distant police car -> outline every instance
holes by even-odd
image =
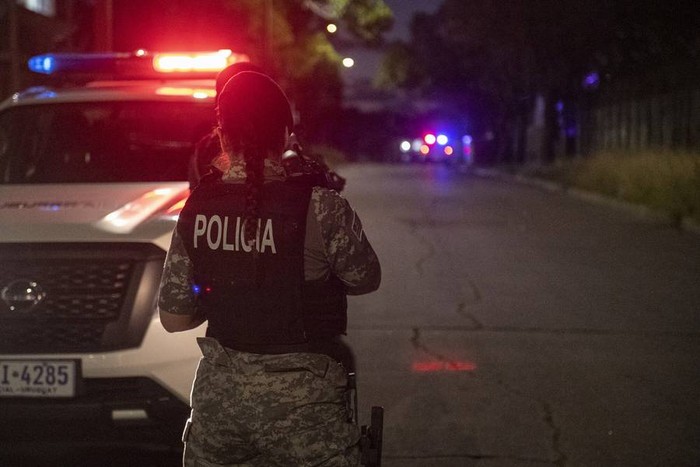
[[[399,160],[403,162],[443,162],[451,164],[471,165],[473,161],[473,155],[472,138],[468,135],[464,135],[458,138],[447,133],[437,132],[426,132],[422,137],[411,139],[404,139],[399,142]]]
[[[67,75],[79,85],[64,87],[35,87],[16,94],[0,104],[0,421],[0,443],[3,451],[47,440],[64,447],[73,442],[96,446],[122,443],[179,449],[181,429],[188,414],[188,398],[199,353],[194,338],[204,330],[165,335],[154,306],[162,268],[177,216],[189,193],[187,179],[188,162],[196,142],[214,126],[215,72],[241,58],[227,50],[203,54],[150,54],[141,50],[134,54],[69,55],[51,54],[32,58],[30,67],[41,73]],[[84,81],[94,71],[110,76],[108,80]],[[179,72],[189,79],[174,79]],[[123,79],[125,73],[138,79]]]

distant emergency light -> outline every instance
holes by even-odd
[[[108,53],[53,53],[38,55],[30,58],[28,62],[29,69],[34,72],[48,75],[69,74],[87,74],[91,75],[106,74],[114,75],[125,79],[163,76],[167,74],[171,76],[176,75],[183,77],[205,76],[212,77],[227,66],[237,62],[244,62],[249,60],[246,55],[233,53],[230,49],[223,49],[219,51],[152,53],[141,49],[133,53],[116,52]]]

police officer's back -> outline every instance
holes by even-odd
[[[339,389],[347,386],[347,371],[342,340],[346,330],[347,294],[364,294],[379,288],[380,266],[356,213],[336,191],[287,178],[280,160],[293,122],[285,95],[273,81],[260,73],[242,72],[230,79],[221,93],[218,106],[219,132],[227,162],[197,185],[180,215],[164,270],[159,301],[161,321],[169,332],[187,330],[207,321],[207,337],[199,340],[203,354],[192,392],[192,416],[186,431],[185,464],[193,466],[198,459],[214,464],[291,465],[334,459],[337,465],[357,465],[359,432],[348,416],[345,397]]]

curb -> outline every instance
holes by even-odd
[[[472,168],[470,172],[480,177],[514,182],[539,188],[551,192],[559,192],[578,199],[597,204],[608,206],[615,209],[622,210],[663,223],[676,226],[670,219],[668,215],[645,206],[634,204],[593,192],[566,186],[560,183],[535,178],[519,174],[512,174],[493,169],[477,168]],[[700,234],[700,224],[688,217],[684,217],[677,227],[684,231]]]

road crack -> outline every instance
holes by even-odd
[[[529,395],[512,387],[501,379],[499,378],[491,381],[502,388],[507,392],[520,398],[534,401],[540,407],[543,414],[542,419],[551,432],[551,447],[556,456],[554,460],[549,462],[557,467],[567,467],[568,457],[563,451],[561,444],[561,428],[555,423],[554,410],[551,404],[541,399]]]
[[[413,328],[413,334],[410,340],[412,344],[415,349],[421,351],[437,360],[443,362],[448,363],[451,361],[447,357],[431,350],[422,342],[421,337],[421,332],[420,328]]]
[[[533,458],[517,457],[512,457],[482,454],[480,455],[472,454],[460,456],[471,459],[507,459],[540,463],[544,463],[558,467],[566,467],[568,459],[561,445],[561,428],[556,424],[554,410],[551,404],[541,399],[529,395],[511,386],[499,378],[495,379],[484,377],[501,388],[506,392],[516,396],[519,398],[533,401],[540,407],[542,415],[542,420],[551,432],[551,448],[555,455],[555,460],[546,460]],[[441,353],[434,351],[425,344],[422,338],[421,328],[414,327],[410,341],[414,349],[424,353],[430,357],[443,364],[445,369],[458,369],[462,363],[453,360]],[[474,321],[477,325],[482,326],[475,319]]]
[[[466,282],[460,286],[463,292],[461,295],[461,299],[457,304],[456,313],[470,322],[469,328],[472,330],[480,330],[484,329],[484,325],[471,313],[467,312],[468,306],[476,305],[482,301],[482,296],[479,289],[472,279],[468,276],[465,277]],[[464,292],[466,286],[469,290],[469,293]]]
[[[421,332],[419,328],[413,328],[413,335],[410,340],[414,348],[419,351],[424,353],[433,359],[433,361],[427,362],[414,362],[414,370],[421,372],[430,371],[446,371],[451,372],[455,371],[464,372],[473,372],[477,368],[475,363],[468,361],[455,360],[444,355],[431,350],[422,341],[421,336]]]

